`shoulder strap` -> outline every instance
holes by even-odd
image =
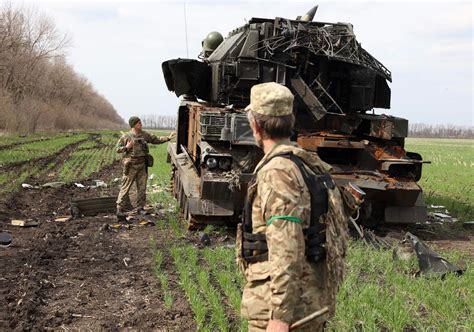
[[[291,160],[297,166],[310,193],[312,202],[311,207],[312,210],[311,215],[312,216],[311,225],[318,220],[313,220],[313,216],[318,217],[327,211],[327,204],[326,206],[319,204],[313,204],[313,202],[319,202],[321,197],[320,197],[323,192],[327,198],[327,193],[325,189],[333,189],[335,185],[330,175],[327,173],[319,175],[310,174],[304,162],[297,156],[290,152],[283,152],[275,155],[268,159],[265,164],[277,157],[282,157]],[[245,204],[244,215],[244,231],[248,233],[252,233],[252,206],[254,197],[247,197]]]

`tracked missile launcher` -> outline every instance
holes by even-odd
[[[408,120],[376,112],[375,109],[389,109],[391,98],[389,83],[392,79],[391,72],[362,47],[355,37],[353,26],[348,23],[330,23],[313,21],[317,7],[297,19],[280,18],[252,18],[243,26],[231,31],[225,39],[216,32],[210,33],[203,42],[203,50],[198,59],[175,59],[164,62],[162,68],[168,89],[182,98],[178,109],[177,142],[169,145],[168,157],[173,173],[173,191],[181,210],[191,227],[202,224],[238,221],[241,216],[246,189],[255,167],[263,154],[255,143],[244,109],[249,104],[250,90],[253,85],[273,81],[287,86],[295,95],[294,110],[296,122],[293,138],[302,148],[317,152],[321,159],[333,166],[332,175],[338,184],[343,185],[352,182],[366,192],[366,200],[357,218],[368,226],[383,223],[412,223],[424,220],[426,212],[421,189],[417,182],[421,178],[423,159],[418,153],[405,151],[404,142],[408,132]]]

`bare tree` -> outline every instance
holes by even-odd
[[[122,125],[123,121],[109,102],[102,96],[97,93],[91,83],[84,77],[76,73],[68,63],[65,57],[65,51],[70,43],[69,37],[59,31],[53,21],[47,17],[38,13],[34,10],[15,6],[9,3],[0,6],[0,98],[0,129],[5,129],[13,131],[26,131],[30,132],[47,128],[51,130],[51,122],[60,129],[114,127]]]
[[[145,115],[140,117],[142,121],[145,128],[156,129],[175,129],[176,127],[176,117],[174,116],[165,116],[153,114],[151,115]]]
[[[409,137],[439,138],[474,138],[474,127],[464,126],[458,126],[450,124],[436,125],[432,125],[421,123],[411,123],[409,126]]]

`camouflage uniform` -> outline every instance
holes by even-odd
[[[137,207],[144,207],[146,200],[147,168],[146,161],[146,156],[148,153],[146,143],[161,144],[169,141],[169,137],[158,137],[142,130],[138,135],[131,132],[122,135],[117,144],[117,153],[123,153],[122,166],[123,164],[123,171],[121,188],[117,200],[117,208],[123,211],[131,209],[132,207],[129,196],[129,192],[133,183],[136,182],[137,190]],[[127,150],[126,145],[129,140],[133,140],[134,143],[131,149]]]
[[[322,331],[324,322],[335,312],[335,294],[342,280],[348,235],[347,219],[355,210],[345,209],[340,190],[336,187],[328,189],[328,211],[320,217],[319,222],[326,225],[326,240],[324,244],[326,251],[326,258],[316,262],[310,261],[305,256],[305,238],[302,230],[310,227],[311,217],[311,196],[298,166],[292,161],[279,155],[290,152],[304,162],[306,168],[315,174],[326,174],[332,169],[329,165],[320,160],[316,153],[306,151],[293,145],[289,140],[284,140],[273,146],[256,167],[256,181],[249,187],[248,196],[252,200],[252,234],[265,234],[268,251],[268,260],[249,263],[242,258],[242,230],[239,226],[237,237],[237,261],[246,279],[241,304],[241,315],[249,321],[249,331],[264,331],[270,319],[278,320],[291,324],[328,305],[329,313],[313,320],[299,328],[298,331]],[[293,95],[287,88],[275,83],[264,83],[253,87],[251,91],[251,103],[246,109],[263,115],[280,116],[292,114]],[[358,202],[349,199],[355,209]]]
[[[288,323],[292,323],[328,305],[325,294],[325,262],[311,263],[305,258],[305,241],[302,229],[309,227],[311,205],[309,192],[298,168],[291,160],[281,157],[271,158],[276,154],[291,152],[301,157],[305,162],[310,161],[316,162],[315,166],[324,171],[330,167],[311,154],[288,143],[276,145],[262,160],[257,167],[257,180],[249,189],[249,195],[256,191],[252,209],[252,223],[253,233],[266,233],[268,249],[268,261],[249,264],[244,269],[246,281],[243,293],[241,309],[242,316],[249,320],[249,331],[265,330],[269,319],[277,319]],[[308,323],[304,328],[311,331],[321,330],[325,317]]]

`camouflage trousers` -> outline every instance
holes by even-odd
[[[270,282],[270,278],[263,280],[247,280],[243,291],[241,309],[242,317],[248,320],[249,326],[249,331],[265,331],[267,325],[270,318],[270,301],[271,295]],[[323,263],[317,263],[313,271],[310,275],[303,276],[303,281],[298,303],[294,309],[293,318],[291,324],[321,309],[328,304],[326,300],[325,279],[325,268]],[[334,303],[330,307],[330,313],[319,317],[292,331],[323,331],[325,322],[334,311]]]
[[[147,171],[147,168],[145,164],[132,164],[125,168],[123,173],[120,191],[117,200],[117,207],[123,210],[129,209],[132,207],[129,195],[130,190],[133,183],[136,183],[137,191],[137,208],[145,207],[146,199]]]

